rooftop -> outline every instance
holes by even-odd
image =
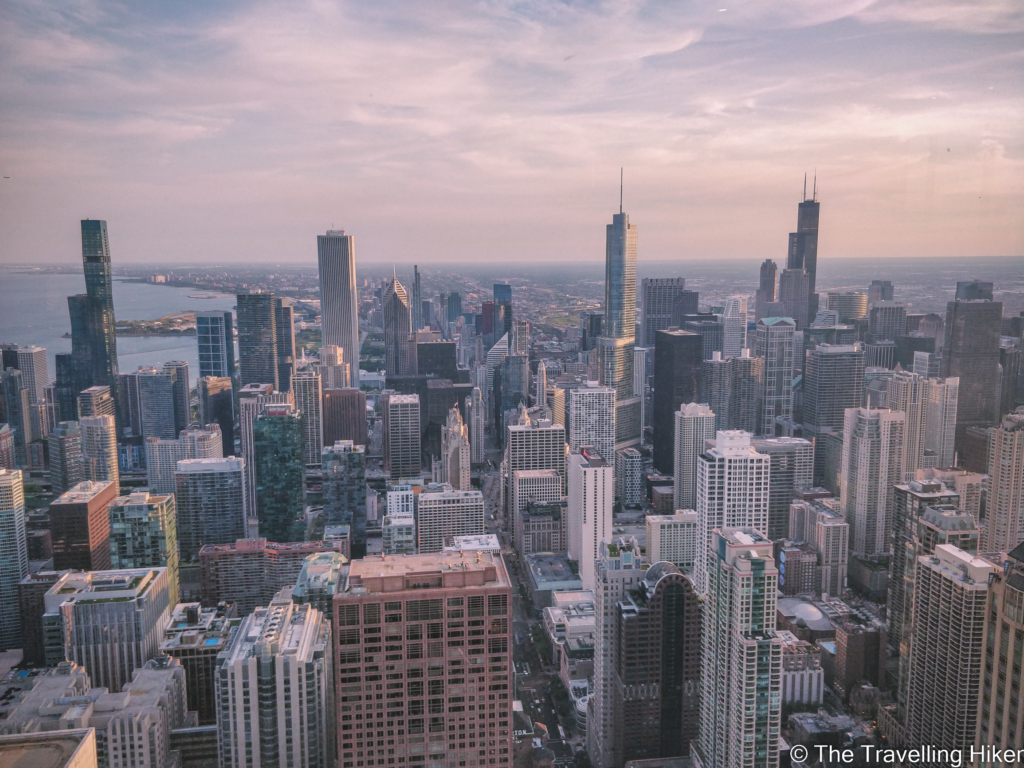
[[[525,560],[534,582],[539,589],[551,588],[553,584],[581,583],[578,574],[574,572],[569,563],[568,556],[564,554],[548,553],[533,553],[526,556]]]
[[[94,729],[89,728],[67,730],[56,730],[42,733],[7,735],[0,735],[0,768],[63,768],[68,765],[77,768],[89,768],[97,765],[96,737]]]
[[[457,587],[477,587],[510,586],[510,581],[501,555],[480,551],[472,553],[444,551],[439,553],[408,555],[369,555],[351,563],[345,592],[352,594],[382,593],[402,591],[409,589],[427,589]]]
[[[77,504],[86,503],[113,485],[112,481],[89,481],[87,480],[79,483],[52,502],[51,506],[66,504]]]

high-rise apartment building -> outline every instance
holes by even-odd
[[[770,259],[766,259],[760,266],[759,287],[755,295],[755,321],[759,320],[766,316],[767,305],[776,302],[777,268],[776,263]]]
[[[614,467],[593,451],[591,446],[582,446],[579,451],[570,453],[567,461],[568,513],[568,557],[578,563],[580,576],[584,590],[593,590],[596,579],[596,571],[601,545],[611,543],[613,531],[614,481]]]
[[[755,355],[765,360],[762,380],[761,409],[757,434],[774,435],[776,419],[789,420],[793,415],[794,337],[797,325],[789,318],[770,317],[758,320]]]
[[[19,584],[29,573],[26,532],[23,478],[20,470],[0,468],[0,652],[23,647],[19,605]]]
[[[782,437],[754,439],[751,443],[756,452],[769,456],[769,496],[767,529],[763,532],[772,541],[791,537],[789,531],[790,505],[798,488],[808,488],[812,486],[814,459],[814,443],[803,438]]]
[[[83,573],[70,572],[62,575],[45,595],[44,626],[59,626],[61,630],[51,635],[63,645],[63,657],[85,667],[94,685],[118,692],[132,680],[133,673],[159,654],[159,645],[170,617],[168,572],[163,567],[114,570],[101,569]]]
[[[181,428],[176,413],[177,400],[175,390],[177,383],[177,371],[173,369],[150,367],[141,367],[135,374],[138,384],[142,435],[145,439],[152,438],[171,440],[176,438]]]
[[[174,495],[152,495],[145,491],[115,498],[109,506],[111,565],[112,570],[136,569],[154,567],[167,569],[169,603],[176,606],[179,596],[179,554],[177,534],[177,519]]]
[[[345,588],[335,599],[335,708],[340,745],[338,751],[341,768],[353,768],[360,759],[380,765],[387,751],[376,736],[388,729],[396,733],[387,758],[415,765],[427,753],[431,764],[465,763],[465,768],[512,766],[513,667],[512,662],[512,586],[501,556],[483,552],[471,559],[458,552],[399,556],[372,556],[352,562]],[[404,688],[394,688],[385,708],[366,709],[364,692],[355,693],[355,685],[374,687],[386,661],[391,675],[404,674]],[[469,634],[485,628],[487,635]],[[474,701],[455,701],[455,696]]]
[[[233,378],[235,371],[234,330],[233,317],[231,311],[217,311],[195,312],[199,367],[199,377]]]
[[[971,427],[990,427],[998,420],[999,364],[999,340],[1002,322],[1002,303],[986,300],[957,300],[948,302],[942,348],[941,373],[943,377],[959,377],[957,421],[957,442],[962,441],[966,430]]]
[[[15,460],[14,441],[13,433],[10,427],[7,423],[0,423],[0,467],[7,469],[15,469],[17,465]]]
[[[906,306],[895,301],[883,301],[874,302],[870,310],[869,319],[869,340],[873,343],[888,341],[895,342],[897,338],[906,334]]]
[[[646,497],[645,479],[643,471],[643,456],[636,448],[628,448],[615,452],[615,469],[616,497],[625,505],[641,504]]]
[[[564,426],[544,420],[506,427],[506,435],[502,477],[505,487],[503,496],[506,519],[511,520],[514,528],[516,524],[512,503],[516,497],[514,491],[516,473],[521,470],[554,470],[561,479],[564,488],[566,473],[566,435]]]
[[[117,487],[119,483],[119,469],[115,418],[111,415],[90,417],[82,417],[79,422],[81,435],[85,479],[97,481],[110,481]]]
[[[15,461],[19,467],[28,467],[28,445],[32,442],[33,436],[31,415],[32,411],[30,391],[25,385],[24,376],[19,370],[8,368],[0,372],[0,401],[2,401],[4,416],[13,434]]]
[[[334,596],[342,585],[346,575],[345,566],[350,560],[340,552],[322,552],[306,557],[291,593],[293,602],[300,604],[309,604],[321,612],[329,623],[333,622],[333,608]]]
[[[697,560],[695,570],[695,581],[699,593],[705,594],[709,588],[709,580],[715,567],[712,557],[718,549],[713,543],[713,533],[716,529],[733,528],[757,530],[763,538],[768,527],[770,475],[771,456],[757,452],[751,443],[751,435],[737,431],[718,431],[716,437],[698,457],[698,482],[696,506],[698,521]]]
[[[864,380],[865,356],[863,345],[856,343],[849,345],[818,344],[807,352],[805,363],[803,421],[805,429],[815,435],[839,431],[843,427],[846,409],[860,407],[864,397]]]
[[[666,474],[672,472],[674,464],[674,434],[675,414],[683,404],[697,402],[700,397],[700,382],[702,358],[701,336],[688,331],[668,330],[656,332],[652,402],[653,451],[655,469]]]
[[[342,346],[328,345],[320,348],[318,352],[318,363],[312,367],[321,377],[323,389],[337,389],[351,386],[350,364],[345,361],[345,354]]]
[[[237,294],[238,349],[239,365],[239,383],[243,388],[250,384],[271,384],[274,390],[280,389],[278,371],[277,329],[276,325],[275,296],[271,293],[258,292]]]
[[[21,371],[24,378],[24,385],[29,391],[30,403],[35,404],[43,401],[45,387],[50,381],[46,348],[33,345],[26,346],[10,343],[0,344],[0,371],[4,368],[13,368]]]
[[[712,359],[702,361],[700,390],[701,396],[715,413],[718,426],[723,429],[736,429],[756,433],[758,419],[760,415],[759,399],[761,394],[764,359],[750,356],[750,349],[743,349],[738,356],[724,359],[721,352],[712,352]]]
[[[59,423],[48,437],[50,465],[49,476],[53,493],[58,494],[63,493],[83,480],[85,472],[81,430],[78,421],[65,421]]]
[[[146,440],[147,481],[151,492],[159,494],[175,493],[175,481],[174,474],[180,461],[190,459],[223,458],[222,436],[216,425],[212,424],[206,429],[183,431],[177,439],[163,440],[152,438]]]
[[[724,311],[718,318],[723,327],[723,342],[722,355],[727,358],[739,356],[740,352],[747,347],[747,298],[743,296],[733,296],[726,299]]]
[[[641,282],[640,298],[641,326],[640,336],[636,343],[643,347],[653,348],[655,343],[655,335],[657,331],[667,329],[672,323],[673,308],[685,289],[685,278],[644,278]]]
[[[457,406],[453,406],[450,410],[446,423],[443,428],[441,444],[442,448],[441,460],[442,482],[450,484],[454,490],[471,490],[470,477],[470,452],[469,431],[462,419],[461,414]]]
[[[368,445],[367,430],[366,393],[360,389],[354,388],[330,389],[324,387],[322,395],[322,426],[324,445],[332,445],[339,440],[350,440],[359,445]]]
[[[392,479],[419,477],[421,472],[421,452],[420,403],[418,395],[406,395],[394,393],[385,393],[383,399],[383,446],[385,470]]]
[[[754,528],[726,528],[714,529],[707,545],[708,577],[702,605],[703,621],[701,656],[702,680],[699,735],[696,742],[695,764],[708,768],[725,768],[739,765],[773,768],[779,765],[779,739],[782,703],[781,687],[783,642],[776,634],[776,598],[779,573],[773,558],[773,545]]]
[[[247,506],[251,514],[255,515],[255,453],[253,431],[256,418],[269,406],[293,402],[290,394],[275,392],[273,383],[257,383],[243,386],[239,393],[239,432],[240,454],[245,463]]]
[[[471,460],[472,464],[483,464],[486,460],[485,424],[486,420],[485,407],[480,387],[474,387],[470,396],[466,397],[466,419],[469,430]]]
[[[989,480],[986,510],[986,526],[984,552],[1009,551],[1024,539],[1024,455],[1024,407],[1004,417],[1000,426],[988,429],[988,472]]]
[[[345,358],[349,361],[351,386],[359,387],[359,342],[358,303],[353,235],[345,235],[344,230],[330,230],[324,235],[317,238],[323,344],[343,347]],[[416,285],[418,288],[418,270]]]
[[[73,569],[83,571],[100,571],[110,568],[110,533],[109,506],[118,495],[118,488],[111,482],[84,481],[70,488],[50,505],[50,522],[55,570]]]
[[[569,421],[568,426],[570,451],[579,451],[583,445],[592,446],[595,453],[611,463],[615,453],[615,392],[610,388],[597,386],[597,382],[587,382],[585,386],[570,390],[567,407]]]
[[[303,539],[305,500],[305,474],[303,418],[290,404],[268,405],[254,422],[253,433],[255,472],[255,513],[258,520],[261,535],[276,541],[294,541]]]
[[[245,536],[247,518],[252,514],[247,507],[244,472],[244,460],[238,457],[184,459],[178,462],[174,473],[176,512],[179,551],[182,562],[194,562],[202,546],[208,544],[228,544]]]
[[[278,390],[285,392],[291,391],[291,378],[295,371],[295,360],[296,356],[294,326],[294,308],[290,299],[277,297],[274,301],[276,344],[278,379]]]
[[[656,564],[663,561],[671,563],[687,572],[692,573],[696,562],[698,531],[698,515],[694,510],[682,509],[671,515],[646,515],[645,521],[647,548],[650,562]]]
[[[114,400],[109,387],[105,385],[97,385],[82,391],[78,396],[78,417],[90,416],[116,415]]]
[[[417,375],[416,342],[412,336],[411,311],[405,287],[395,277],[386,285],[382,301],[384,321],[385,366],[387,373],[392,376]]]
[[[235,410],[232,381],[229,377],[201,377],[197,383],[199,414],[199,422],[201,426],[215,424],[219,426],[222,438],[222,447],[224,455],[233,455],[235,450],[234,441],[234,430]]]
[[[790,505],[789,537],[792,541],[808,543],[817,554],[815,592],[836,597],[843,594],[847,582],[849,547],[849,525],[843,517],[828,507],[813,501],[797,500]]]
[[[696,509],[699,481],[698,467],[699,457],[703,452],[706,440],[714,439],[716,434],[716,414],[706,405],[694,403],[684,404],[674,415],[675,427],[674,465],[673,469],[674,483],[674,509]]]
[[[349,440],[339,441],[322,449],[321,462],[324,523],[328,525],[349,525],[352,557],[357,558],[365,556],[366,546],[366,471],[365,446],[356,444]]]
[[[906,419],[904,413],[885,409],[851,408],[846,411],[840,472],[840,509],[851,526],[851,551],[858,555],[875,555],[889,552],[894,508],[893,486],[902,479],[902,462],[904,431]]]
[[[319,468],[321,461],[321,452],[323,448],[322,421],[322,405],[321,376],[316,372],[305,370],[293,374],[291,383],[295,406],[301,415],[303,428],[304,463],[307,470]]]
[[[335,733],[331,695],[333,672],[330,624],[321,612],[311,606],[292,603],[289,589],[285,590],[265,607],[258,608],[243,621],[218,659],[216,671],[217,734],[220,765],[226,768],[247,768],[251,766],[302,766],[306,768],[329,768],[335,764]]]

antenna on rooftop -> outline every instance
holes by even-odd
[[[813,190],[813,194],[812,201],[816,202],[816,167],[815,170],[814,175]]]
[[[624,176],[622,167],[620,167],[620,214],[624,213],[623,212],[623,180]]]
[[[806,201],[806,180],[807,175],[805,171],[805,175],[803,189],[803,195],[802,197],[803,201]]]

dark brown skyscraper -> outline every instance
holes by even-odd
[[[798,224],[797,231],[789,235],[789,248],[787,269],[804,269],[808,276],[808,314],[812,319],[816,316],[818,308],[818,298],[816,292],[816,269],[820,204],[816,199],[816,179],[814,185],[811,199],[806,199],[806,178],[805,176],[804,199],[798,206]]]
[[[683,404],[697,401],[699,397],[702,359],[702,337],[689,331],[670,330],[656,332],[652,411],[654,466],[661,473],[672,474],[674,465],[674,435],[675,411]]]
[[[760,267],[760,274],[759,287],[755,295],[755,321],[765,317],[766,305],[776,300],[777,264],[773,261],[767,258]]]
[[[340,389],[324,389],[322,396],[322,419],[323,441],[326,446],[331,446],[339,440],[350,440],[357,445],[367,445],[366,395],[362,390],[353,388],[344,388]]]
[[[989,427],[996,423],[998,416],[999,376],[999,343],[1002,315],[1002,303],[985,300],[955,300],[948,303],[941,366],[941,377],[946,378],[955,376],[960,378],[957,412],[957,449],[961,451],[965,431],[970,427]]]
[[[54,570],[72,569],[86,571],[111,569],[109,508],[110,504],[118,495],[118,487],[110,481],[84,481],[73,487],[52,503],[50,507],[50,525],[52,537],[54,561]]]

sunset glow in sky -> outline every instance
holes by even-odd
[[[639,228],[639,258],[784,258],[805,172],[818,175],[822,257],[1024,255],[1024,5],[1018,0],[907,0],[773,0],[587,3],[550,0],[404,3],[387,0],[210,3],[8,2],[0,10],[0,169],[0,262],[9,263],[73,262],[80,257],[78,219],[106,218],[116,261],[204,263],[263,261],[315,262],[316,235],[334,226],[355,235],[360,261],[603,260],[604,226],[618,207],[619,167],[625,166],[625,207]]]

